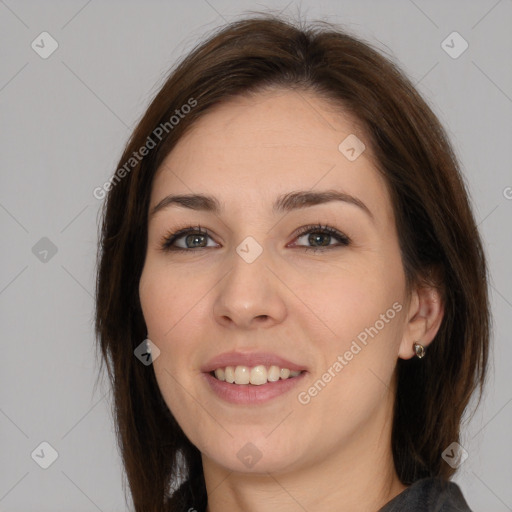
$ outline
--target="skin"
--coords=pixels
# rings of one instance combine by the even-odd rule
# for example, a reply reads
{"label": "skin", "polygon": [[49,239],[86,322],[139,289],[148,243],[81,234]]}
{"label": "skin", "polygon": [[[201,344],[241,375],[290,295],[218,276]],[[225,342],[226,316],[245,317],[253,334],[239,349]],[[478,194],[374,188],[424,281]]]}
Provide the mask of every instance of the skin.
{"label": "skin", "polygon": [[[204,193],[215,196],[225,208],[219,215],[171,204],[149,218],[147,255],[138,290],[150,340],[162,351],[152,366],[165,401],[189,439],[201,451],[207,489],[209,512],[278,510],[375,511],[405,489],[395,473],[390,445],[397,359],[412,357],[414,340],[427,347],[438,330],[444,312],[437,290],[417,287],[407,294],[392,206],[384,180],[375,168],[370,146],[354,161],[349,161],[337,147],[350,133],[366,140],[356,121],[311,92],[274,89],[249,97],[235,98],[209,112],[179,141],[155,175],[149,211],[168,194]],[[309,369],[300,387],[263,405],[253,407],[228,404],[217,397],[204,382],[199,367],[216,355],[233,350],[274,352]],[[334,201],[275,215],[270,207],[277,196],[296,190],[341,190],[363,201],[374,217],[355,205]],[[403,307],[363,347],[307,404],[300,403],[296,394],[309,389],[349,348],[359,333],[374,325],[396,303]],[[203,240],[209,247],[173,253],[160,250],[162,237],[189,225],[208,229],[211,235]],[[318,223],[336,228],[352,240],[347,247],[325,234],[322,240],[330,246],[322,252],[304,251],[315,244],[308,235],[296,236],[297,228]],[[264,250],[250,265],[235,250],[250,235]],[[262,458],[249,469],[237,457],[237,452],[249,442],[257,447]],[[184,247],[185,236],[178,243]]]}

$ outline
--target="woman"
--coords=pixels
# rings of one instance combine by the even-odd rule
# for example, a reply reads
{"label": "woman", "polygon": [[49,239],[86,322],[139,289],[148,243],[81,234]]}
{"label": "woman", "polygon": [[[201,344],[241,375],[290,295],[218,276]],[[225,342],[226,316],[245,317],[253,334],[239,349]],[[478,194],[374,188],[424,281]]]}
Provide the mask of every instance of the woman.
{"label": "woman", "polygon": [[488,358],[489,314],[485,257],[456,158],[435,115],[396,66],[370,46],[328,24],[299,27],[275,16],[257,15],[228,25],[197,47],[174,69],[135,129],[112,180],[106,184],[97,285],[96,332],[113,387],[119,442],[135,511],[316,510],[331,511],[470,510],[457,485],[449,480],[466,455],[458,442],[462,415],[474,391],[483,389]]}

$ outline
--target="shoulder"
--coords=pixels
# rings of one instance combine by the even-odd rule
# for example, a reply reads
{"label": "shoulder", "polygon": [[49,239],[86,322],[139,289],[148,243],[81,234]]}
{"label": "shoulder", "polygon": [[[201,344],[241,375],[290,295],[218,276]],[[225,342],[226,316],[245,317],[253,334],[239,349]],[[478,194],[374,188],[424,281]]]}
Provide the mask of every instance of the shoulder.
{"label": "shoulder", "polygon": [[415,482],[385,505],[379,512],[407,512],[413,510],[417,512],[472,512],[464,498],[459,486],[453,482],[437,478],[425,478]]}

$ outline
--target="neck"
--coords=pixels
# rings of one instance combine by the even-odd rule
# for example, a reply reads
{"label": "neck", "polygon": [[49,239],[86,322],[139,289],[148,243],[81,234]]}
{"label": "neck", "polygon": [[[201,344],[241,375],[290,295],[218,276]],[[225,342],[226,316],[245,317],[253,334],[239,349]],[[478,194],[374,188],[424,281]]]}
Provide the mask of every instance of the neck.
{"label": "neck", "polygon": [[317,475],[305,470],[300,474],[287,475],[270,473],[245,475],[226,471],[224,481],[218,482],[216,477],[216,486],[211,486],[211,479],[207,477],[208,506],[206,512],[264,512],[278,509],[282,512],[296,512],[300,510],[321,510],[327,512],[341,512],[358,510],[358,512],[376,512],[394,497],[406,488],[395,475],[391,474],[384,478],[382,474],[372,473],[373,481],[357,482],[354,477],[353,470],[344,473],[339,470],[331,472],[336,476],[336,480],[323,478],[319,480]]}

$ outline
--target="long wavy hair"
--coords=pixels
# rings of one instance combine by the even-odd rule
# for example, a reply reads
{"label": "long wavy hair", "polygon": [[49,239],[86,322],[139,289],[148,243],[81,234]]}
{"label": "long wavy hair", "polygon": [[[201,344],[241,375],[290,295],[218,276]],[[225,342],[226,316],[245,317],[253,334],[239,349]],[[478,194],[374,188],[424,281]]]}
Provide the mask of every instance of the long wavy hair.
{"label": "long wavy hair", "polygon": [[248,95],[271,87],[313,92],[354,117],[361,124],[391,196],[407,287],[427,282],[439,288],[445,305],[444,319],[425,359],[397,360],[397,386],[391,443],[396,472],[406,486],[421,478],[433,476],[449,479],[455,471],[440,455],[454,441],[458,441],[464,412],[477,388],[479,404],[487,374],[490,328],[486,259],[457,159],[439,120],[392,58],[336,25],[325,22],[294,22],[273,14],[253,13],[216,30],[176,65],[136,126],[111,180],[94,192],[98,198],[105,196],[98,245],[95,330],[101,371],[105,362],[113,395],[113,411],[119,447],[135,510],[153,512],[186,510],[192,504],[197,511],[205,510],[207,499],[200,453],[183,432],[164,401],[151,366],[144,366],[133,352],[144,340],[147,332],[137,292],[146,254],[148,210],[153,178],[158,167],[188,129],[211,108],[238,95]]}

